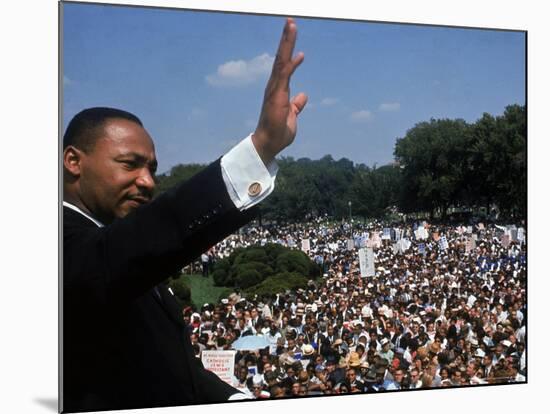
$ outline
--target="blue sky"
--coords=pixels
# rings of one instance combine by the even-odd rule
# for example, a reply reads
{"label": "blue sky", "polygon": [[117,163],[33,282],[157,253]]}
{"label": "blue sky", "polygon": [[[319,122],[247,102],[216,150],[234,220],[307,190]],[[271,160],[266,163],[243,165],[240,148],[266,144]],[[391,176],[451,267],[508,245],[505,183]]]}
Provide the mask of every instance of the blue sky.
{"label": "blue sky", "polygon": [[[128,110],[139,116],[155,140],[160,173],[179,163],[211,162],[255,129],[266,83],[284,22],[283,17],[65,3],[63,21],[63,126],[80,110],[92,106],[111,106]],[[309,102],[300,117],[297,139],[282,155],[317,159],[329,153],[336,159],[345,157],[359,163],[383,165],[393,160],[394,141],[417,123],[434,118],[461,118],[472,123],[485,112],[499,116],[508,104],[525,104],[525,34],[514,32],[297,18],[298,38],[296,50],[305,52],[305,61],[292,78],[292,94],[302,91],[308,94]]]}

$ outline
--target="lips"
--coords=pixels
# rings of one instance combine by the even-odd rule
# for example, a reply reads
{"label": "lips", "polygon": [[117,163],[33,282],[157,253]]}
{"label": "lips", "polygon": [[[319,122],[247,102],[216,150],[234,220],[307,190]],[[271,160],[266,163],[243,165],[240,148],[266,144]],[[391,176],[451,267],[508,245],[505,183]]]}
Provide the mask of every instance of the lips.
{"label": "lips", "polygon": [[137,207],[141,206],[141,205],[149,203],[151,200],[151,199],[147,197],[138,196],[128,197],[128,201],[132,206]]}

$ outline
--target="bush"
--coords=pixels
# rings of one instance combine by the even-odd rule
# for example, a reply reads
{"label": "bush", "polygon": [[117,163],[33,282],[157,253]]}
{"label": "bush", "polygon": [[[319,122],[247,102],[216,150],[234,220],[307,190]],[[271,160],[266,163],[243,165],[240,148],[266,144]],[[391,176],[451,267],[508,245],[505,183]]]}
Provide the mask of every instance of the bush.
{"label": "bush", "polygon": [[258,262],[249,262],[247,263],[242,263],[236,267],[237,275],[244,271],[254,270],[259,273],[261,277],[260,281],[265,279],[267,277],[272,276],[274,272],[272,268],[268,265],[264,263]]}
{"label": "bush", "polygon": [[217,260],[216,260],[213,265],[213,270],[217,270],[219,269],[227,271],[231,268],[231,263],[229,258],[225,258]]}
{"label": "bush", "polygon": [[267,279],[255,286],[246,289],[245,294],[248,296],[258,295],[259,296],[269,296],[289,290],[294,290],[307,287],[308,278],[295,272],[283,272]]}
{"label": "bush", "polygon": [[260,247],[252,247],[243,251],[237,255],[232,265],[238,265],[244,263],[257,262],[261,262],[265,263],[268,261],[268,257],[264,249]]}
{"label": "bush", "polygon": [[176,279],[171,279],[168,283],[168,285],[172,290],[175,296],[183,302],[186,303],[190,302],[191,298],[191,293],[190,289],[185,281],[183,277],[180,277]]}
{"label": "bush", "polygon": [[228,285],[227,276],[228,276],[227,271],[221,268],[217,268],[213,271],[212,276],[215,285],[218,286],[226,286]]}
{"label": "bush", "polygon": [[289,249],[279,244],[273,243],[269,243],[264,246],[264,249],[267,255],[272,262],[274,262],[278,256],[287,251]]}
{"label": "bush", "polygon": [[261,282],[262,280],[260,273],[255,270],[251,269],[247,269],[238,273],[236,280],[236,282],[239,287],[245,289],[249,287],[253,286]]}
{"label": "bush", "polygon": [[310,274],[310,260],[303,252],[299,251],[287,251],[277,257],[276,262],[276,269],[277,273],[282,272],[296,272],[306,276]]}
{"label": "bush", "polygon": [[295,250],[276,244],[268,244],[264,246],[254,246],[236,249],[229,257],[218,261],[215,265],[213,273],[213,279],[216,286],[238,287],[247,290],[258,286],[260,294],[272,294],[288,289],[293,289],[306,286],[308,280],[316,277],[320,274],[319,267],[303,252]]}

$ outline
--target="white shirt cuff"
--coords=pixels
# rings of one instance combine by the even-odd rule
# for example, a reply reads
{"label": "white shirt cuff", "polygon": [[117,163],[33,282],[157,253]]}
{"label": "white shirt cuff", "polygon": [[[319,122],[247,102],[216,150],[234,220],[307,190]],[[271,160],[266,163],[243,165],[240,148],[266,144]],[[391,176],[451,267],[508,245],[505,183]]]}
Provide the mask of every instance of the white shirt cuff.
{"label": "white shirt cuff", "polygon": [[275,160],[266,167],[257,152],[252,141],[250,134],[221,158],[221,164],[222,176],[231,199],[237,208],[242,211],[255,205],[267,197],[274,190],[276,174],[278,170],[278,166]]}

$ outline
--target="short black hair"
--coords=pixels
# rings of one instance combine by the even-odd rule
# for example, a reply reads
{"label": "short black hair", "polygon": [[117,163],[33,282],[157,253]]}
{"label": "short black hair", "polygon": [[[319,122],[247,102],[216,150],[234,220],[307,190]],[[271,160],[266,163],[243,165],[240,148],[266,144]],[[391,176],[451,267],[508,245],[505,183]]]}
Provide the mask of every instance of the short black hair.
{"label": "short black hair", "polygon": [[72,118],[67,127],[63,139],[63,150],[69,146],[73,146],[85,152],[92,150],[96,140],[99,136],[105,123],[110,119],[124,119],[135,123],[142,127],[144,127],[140,119],[132,113],[118,109],[106,107],[93,107],[81,111]]}

